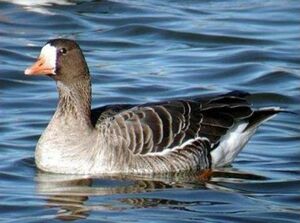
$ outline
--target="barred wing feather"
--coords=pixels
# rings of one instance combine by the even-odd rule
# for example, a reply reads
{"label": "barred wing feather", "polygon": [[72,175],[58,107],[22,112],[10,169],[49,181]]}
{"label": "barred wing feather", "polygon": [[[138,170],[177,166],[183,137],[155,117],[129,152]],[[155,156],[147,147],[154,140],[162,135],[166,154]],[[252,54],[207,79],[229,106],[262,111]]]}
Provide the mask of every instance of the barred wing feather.
{"label": "barred wing feather", "polygon": [[127,148],[133,155],[160,155],[169,153],[175,150],[182,150],[186,149],[192,152],[191,142],[196,150],[198,145],[204,139],[210,143],[209,150],[213,149],[219,142],[222,137],[233,127],[236,122],[251,116],[252,112],[248,103],[244,98],[230,95],[228,96],[224,96],[201,102],[196,99],[192,101],[186,101],[182,100],[170,101],[157,104],[146,104],[129,108],[120,109],[114,113],[111,122],[110,128],[118,129],[117,133],[126,141]]}

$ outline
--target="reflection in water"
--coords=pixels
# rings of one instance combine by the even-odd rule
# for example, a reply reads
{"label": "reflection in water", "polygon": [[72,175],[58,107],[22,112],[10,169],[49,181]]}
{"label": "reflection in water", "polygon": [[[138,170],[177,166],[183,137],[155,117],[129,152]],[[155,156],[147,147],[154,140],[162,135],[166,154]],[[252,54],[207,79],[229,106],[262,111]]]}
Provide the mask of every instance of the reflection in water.
{"label": "reflection in water", "polygon": [[[176,206],[185,206],[190,204],[190,201],[184,201],[162,198],[155,198],[144,196],[148,192],[160,190],[166,190],[176,188],[197,188],[197,190],[207,190],[228,191],[233,190],[222,186],[218,185],[218,181],[227,182],[235,182],[247,180],[265,180],[264,177],[246,173],[234,172],[226,172],[226,168],[221,171],[205,171],[194,173],[183,173],[174,175],[142,176],[103,176],[95,178],[91,178],[87,176],[69,175],[63,175],[46,173],[39,171],[36,178],[36,189],[38,194],[46,196],[47,208],[59,208],[56,215],[57,218],[63,220],[74,220],[86,218],[91,211],[119,211],[130,208],[145,208],[161,206],[165,206],[169,207]],[[102,197],[106,202],[100,202],[92,205],[87,201],[93,197]],[[108,202],[106,195],[117,195],[117,202]],[[212,201],[210,205],[221,204],[222,202],[216,201]]]}

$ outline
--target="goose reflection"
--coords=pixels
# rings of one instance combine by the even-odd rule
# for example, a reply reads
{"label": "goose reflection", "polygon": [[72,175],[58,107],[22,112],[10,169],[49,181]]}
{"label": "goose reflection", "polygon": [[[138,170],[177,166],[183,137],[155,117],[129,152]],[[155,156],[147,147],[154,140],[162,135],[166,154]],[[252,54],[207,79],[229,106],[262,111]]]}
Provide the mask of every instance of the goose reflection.
{"label": "goose reflection", "polygon": [[[139,177],[119,176],[103,176],[96,178],[85,177],[73,175],[66,175],[52,174],[39,171],[36,178],[36,189],[38,194],[46,196],[47,208],[59,208],[59,210],[56,217],[62,220],[73,220],[85,218],[88,216],[91,211],[110,211],[123,210],[122,205],[116,205],[115,202],[111,202],[110,198],[106,199],[105,196],[110,195],[114,195],[131,194],[147,192],[156,189],[171,188],[176,186],[170,182],[166,182],[155,180],[143,180]],[[142,205],[141,202],[137,203],[137,199],[128,199],[121,196],[117,199],[122,203],[126,203],[130,205]],[[88,199],[94,196],[104,197],[100,201],[104,200],[96,205],[91,205],[87,204]]]}
{"label": "goose reflection", "polygon": [[[68,175],[51,174],[39,171],[36,177],[36,192],[46,198],[46,208],[58,209],[55,217],[61,220],[74,220],[87,218],[91,211],[119,211],[130,208],[146,208],[160,206],[188,206],[189,202],[176,200],[176,198],[172,199],[164,199],[148,197],[142,194],[157,190],[164,190],[176,188],[196,188],[200,190],[210,190],[227,191],[232,189],[219,185],[219,182],[227,181],[232,182],[247,180],[263,180],[266,178],[256,175],[230,171],[224,169],[217,171],[205,171],[193,173],[183,173],[174,175],[142,176],[101,176],[96,178],[92,178],[88,176]],[[97,205],[87,201],[97,196]]]}

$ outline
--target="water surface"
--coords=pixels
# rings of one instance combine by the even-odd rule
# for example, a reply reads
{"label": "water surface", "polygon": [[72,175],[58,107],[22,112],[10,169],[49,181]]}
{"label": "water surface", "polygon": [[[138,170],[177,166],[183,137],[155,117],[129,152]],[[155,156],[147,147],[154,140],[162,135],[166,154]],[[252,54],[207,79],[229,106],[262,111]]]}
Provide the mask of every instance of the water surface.
{"label": "water surface", "polygon": [[70,220],[85,222],[283,222],[298,222],[300,218],[300,133],[299,116],[283,112],[262,126],[235,161],[231,167],[216,170],[210,179],[196,177],[188,173],[175,176],[139,177],[135,176],[99,177],[59,175],[44,173],[37,170],[33,157],[36,142],[52,115],[56,106],[57,94],[54,82],[47,77],[26,77],[22,71],[34,61],[44,43],[52,38],[63,37],[76,39],[83,49],[93,77],[93,107],[116,103],[141,103],[179,97],[189,97],[213,93],[222,93],[233,90],[251,91],[254,106],[278,106],[300,113],[300,53],[300,2],[291,0],[277,1],[181,1],[177,0],[161,1],[38,1],[16,1],[0,1],[0,222],[42,222]]}

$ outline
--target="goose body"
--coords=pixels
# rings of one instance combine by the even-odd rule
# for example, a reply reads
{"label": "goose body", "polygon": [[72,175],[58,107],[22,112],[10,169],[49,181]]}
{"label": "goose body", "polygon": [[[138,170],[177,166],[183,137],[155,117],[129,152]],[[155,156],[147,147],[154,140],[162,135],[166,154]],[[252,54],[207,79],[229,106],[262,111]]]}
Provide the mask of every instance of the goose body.
{"label": "goose body", "polygon": [[56,81],[59,94],[59,101],[56,111],[47,127],[41,136],[36,146],[35,159],[38,168],[49,172],[73,174],[157,173],[161,173],[205,169],[223,166],[231,163],[251,137],[261,123],[275,115],[279,110],[275,108],[262,108],[254,111],[247,100],[248,94],[241,92],[233,92],[223,95],[207,98],[195,98],[188,100],[173,100],[156,103],[137,105],[111,105],[91,110],[91,82],[88,68],[79,46],[75,41],[66,39],[56,39],[50,41],[43,47],[37,62],[25,70],[25,75],[34,75],[43,74],[51,77]]}

